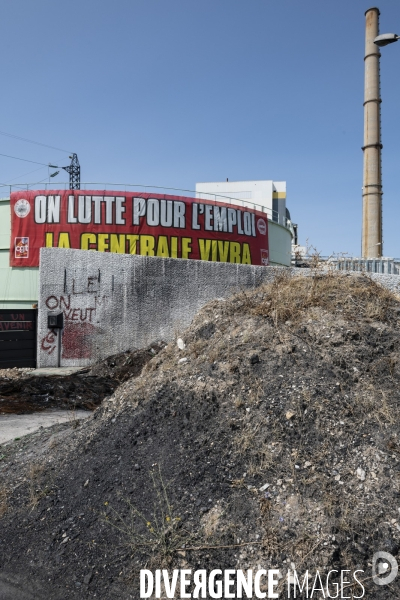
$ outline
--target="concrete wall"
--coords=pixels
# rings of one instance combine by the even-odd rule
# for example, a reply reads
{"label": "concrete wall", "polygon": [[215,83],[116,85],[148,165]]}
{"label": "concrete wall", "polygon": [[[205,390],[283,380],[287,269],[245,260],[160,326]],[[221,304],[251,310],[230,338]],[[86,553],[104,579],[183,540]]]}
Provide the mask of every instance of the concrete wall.
{"label": "concrete wall", "polygon": [[[31,308],[38,300],[39,268],[13,268],[9,266],[11,220],[10,211],[10,198],[2,198],[0,202],[0,308]],[[269,220],[268,224],[270,265],[290,266],[291,252],[291,234],[289,229]],[[281,185],[278,181],[273,185]]]}
{"label": "concrete wall", "polygon": [[[257,287],[261,283],[273,280],[277,273],[287,269],[190,260],[182,260],[51,248],[41,249],[38,328],[38,367],[53,366],[85,366],[115,353],[130,349],[142,347],[156,340],[170,341],[183,332],[200,308],[212,299],[227,297],[238,290]],[[60,352],[58,346],[59,337],[47,327],[47,314],[55,314],[64,313],[64,327]],[[370,277],[400,296],[400,276],[370,273]],[[314,275],[311,269],[293,269],[291,274],[307,276]]]}
{"label": "concrete wall", "polygon": [[[142,347],[156,340],[170,341],[187,327],[199,309],[212,299],[226,297],[241,289],[254,287],[273,278],[278,268],[189,260],[167,259],[134,255],[122,255],[89,251],[43,248],[41,252],[40,265],[38,333],[38,367],[57,366],[58,360],[61,366],[82,366],[91,364],[109,355],[129,349]],[[47,315],[64,312],[65,323],[59,360],[58,342],[61,336],[57,336],[47,326]]]}

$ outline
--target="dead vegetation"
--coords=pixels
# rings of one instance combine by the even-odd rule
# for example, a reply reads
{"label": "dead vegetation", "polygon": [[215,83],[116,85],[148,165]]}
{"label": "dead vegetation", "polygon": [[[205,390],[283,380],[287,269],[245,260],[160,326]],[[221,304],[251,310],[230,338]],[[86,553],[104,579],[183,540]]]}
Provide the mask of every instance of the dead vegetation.
{"label": "dead vegetation", "polygon": [[280,275],[270,284],[264,286],[257,292],[248,292],[244,294],[243,304],[252,310],[255,315],[267,316],[271,318],[275,325],[289,321],[294,324],[303,321],[310,309],[319,308],[332,313],[340,313],[345,319],[369,319],[386,322],[393,314],[392,310],[395,306],[395,299],[392,293],[375,282],[366,275],[356,277],[331,271],[308,277],[294,277],[289,273],[284,272]]}
{"label": "dead vegetation", "polygon": [[41,477],[45,469],[45,465],[36,463],[32,463],[29,468],[27,474],[29,485],[29,507],[33,509],[38,506],[39,501],[49,493],[51,488],[48,484],[44,483]]}
{"label": "dead vegetation", "polygon": [[0,519],[4,516],[7,511],[7,503],[8,493],[7,489],[5,485],[0,486]]}
{"label": "dead vegetation", "polygon": [[127,514],[123,515],[110,506],[108,511],[103,515],[104,522],[118,531],[122,534],[122,541],[134,555],[139,551],[150,559],[152,563],[166,568],[171,564],[173,556],[184,544],[190,542],[190,534],[182,526],[181,518],[170,501],[166,485],[163,479],[160,466],[150,471],[150,476],[154,499],[152,508],[142,513],[129,499],[125,499],[128,509]]}

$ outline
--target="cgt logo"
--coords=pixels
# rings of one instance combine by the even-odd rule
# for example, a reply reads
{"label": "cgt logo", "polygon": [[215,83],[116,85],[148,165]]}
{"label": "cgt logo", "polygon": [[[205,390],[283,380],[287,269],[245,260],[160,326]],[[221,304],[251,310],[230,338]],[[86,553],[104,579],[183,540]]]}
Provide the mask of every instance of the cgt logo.
{"label": "cgt logo", "polygon": [[394,581],[398,573],[398,564],[395,558],[390,553],[383,551],[379,551],[373,555],[372,564],[372,579],[375,584],[381,586],[387,585]]}
{"label": "cgt logo", "polygon": [[257,221],[257,228],[260,234],[262,235],[266,235],[267,231],[267,225],[264,219],[260,218]]}
{"label": "cgt logo", "polygon": [[269,262],[269,254],[268,250],[262,249],[261,250],[261,264],[265,266],[268,266]]}
{"label": "cgt logo", "polygon": [[31,207],[29,201],[25,199],[20,199],[15,203],[14,210],[15,214],[20,218],[25,218],[29,213],[31,209]]}
{"label": "cgt logo", "polygon": [[18,237],[16,238],[15,239],[15,258],[28,258],[29,254],[29,238],[27,237]]}

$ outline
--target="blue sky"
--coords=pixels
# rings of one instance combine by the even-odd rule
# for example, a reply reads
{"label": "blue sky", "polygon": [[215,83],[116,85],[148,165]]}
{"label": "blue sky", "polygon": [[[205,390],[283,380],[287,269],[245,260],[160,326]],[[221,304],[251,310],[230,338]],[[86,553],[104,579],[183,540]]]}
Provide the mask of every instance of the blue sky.
{"label": "blue sky", "polygon": [[[3,4],[1,18],[2,105],[0,130],[77,153],[82,166],[82,181],[123,182],[193,189],[197,181],[262,179],[287,180],[287,203],[294,221],[299,223],[300,242],[313,244],[324,255],[339,251],[359,255],[361,240],[364,46],[365,10],[374,4],[361,0],[120,0],[70,0],[66,2],[43,0],[17,0]],[[399,257],[398,224],[400,217],[398,176],[400,127],[398,115],[400,43],[382,49],[381,67],[384,216],[384,255]],[[67,154],[0,135],[0,153],[45,163],[69,164]],[[34,182],[48,177],[48,169],[0,156],[0,182]],[[400,32],[400,3],[390,0],[379,0],[381,32]],[[65,181],[68,174],[60,175],[52,181]]]}

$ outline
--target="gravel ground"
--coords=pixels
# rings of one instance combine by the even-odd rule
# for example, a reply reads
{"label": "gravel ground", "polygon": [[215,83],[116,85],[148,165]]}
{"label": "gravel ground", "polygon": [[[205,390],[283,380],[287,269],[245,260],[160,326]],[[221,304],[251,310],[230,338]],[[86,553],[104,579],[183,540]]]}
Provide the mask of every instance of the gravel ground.
{"label": "gravel ground", "polygon": [[25,377],[35,370],[36,369],[30,368],[19,368],[15,367],[15,368],[0,369],[0,380],[19,379]]}

